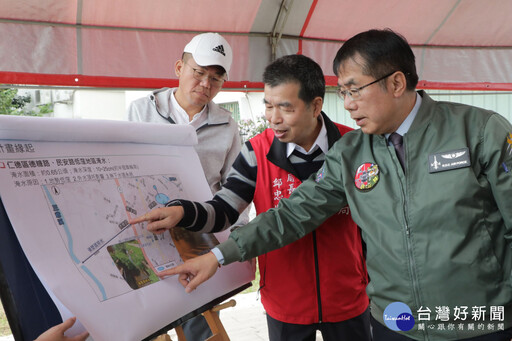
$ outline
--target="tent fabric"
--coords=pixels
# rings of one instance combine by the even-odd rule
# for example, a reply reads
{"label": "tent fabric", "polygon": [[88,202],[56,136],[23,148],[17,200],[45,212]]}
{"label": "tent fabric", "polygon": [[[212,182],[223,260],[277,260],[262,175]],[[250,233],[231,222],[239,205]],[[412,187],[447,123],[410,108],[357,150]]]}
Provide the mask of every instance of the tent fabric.
{"label": "tent fabric", "polygon": [[222,33],[232,46],[235,58],[226,88],[262,88],[261,75],[265,66],[274,59],[287,54],[298,53],[311,57],[320,64],[325,74],[328,85],[335,86],[337,82],[332,70],[332,59],[342,43],[355,34],[371,28],[390,28],[402,34],[414,48],[421,87],[512,90],[512,21],[508,18],[512,10],[512,2],[505,0],[486,2],[479,0],[390,0],[386,1],[364,0],[182,0],[0,0],[0,83],[131,88],[152,88],[177,85],[173,64],[180,57],[184,46],[195,34],[212,31]]}

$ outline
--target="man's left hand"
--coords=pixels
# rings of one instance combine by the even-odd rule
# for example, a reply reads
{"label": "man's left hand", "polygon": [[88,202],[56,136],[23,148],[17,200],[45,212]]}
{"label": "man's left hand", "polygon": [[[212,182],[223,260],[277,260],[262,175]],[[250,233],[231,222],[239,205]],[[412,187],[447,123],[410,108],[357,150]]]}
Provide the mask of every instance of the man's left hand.
{"label": "man's left hand", "polygon": [[189,293],[196,289],[199,285],[212,277],[216,272],[219,266],[217,259],[213,253],[209,252],[207,254],[188,260],[183,264],[174,268],[166,270],[157,275],[162,276],[179,275],[178,280],[185,288],[185,292]]}

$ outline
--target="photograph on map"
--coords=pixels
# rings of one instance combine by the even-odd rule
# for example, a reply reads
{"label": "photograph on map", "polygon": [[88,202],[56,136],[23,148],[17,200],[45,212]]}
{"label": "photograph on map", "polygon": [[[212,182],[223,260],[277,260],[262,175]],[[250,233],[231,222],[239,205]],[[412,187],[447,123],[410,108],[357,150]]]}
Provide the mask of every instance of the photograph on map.
{"label": "photograph on map", "polygon": [[107,249],[121,275],[130,287],[135,290],[159,281],[159,277],[154,272],[146,260],[137,239],[125,242],[108,246]]}

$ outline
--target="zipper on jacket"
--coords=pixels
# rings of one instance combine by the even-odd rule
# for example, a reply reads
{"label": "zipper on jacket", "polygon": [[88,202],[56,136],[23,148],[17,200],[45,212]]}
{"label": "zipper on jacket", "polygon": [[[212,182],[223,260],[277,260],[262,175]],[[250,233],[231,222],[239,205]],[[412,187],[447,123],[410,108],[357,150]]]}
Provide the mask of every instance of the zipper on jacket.
{"label": "zipper on jacket", "polygon": [[197,131],[201,130],[203,128],[210,126],[214,126],[225,125],[229,123],[227,122],[223,122],[225,123],[220,123],[212,124],[206,123],[198,127],[196,130]]}
{"label": "zipper on jacket", "polygon": [[[412,286],[413,291],[413,295],[415,302],[414,302],[417,307],[421,306],[420,305],[420,300],[418,292],[419,292],[419,283],[417,279],[416,265],[413,254],[413,249],[411,244],[410,235],[410,228],[408,222],[406,212],[407,214],[407,203],[405,199],[405,194],[402,190],[402,194],[404,198],[404,211],[405,227],[407,250],[407,255],[409,266],[409,270],[411,274]],[[424,334],[424,339],[429,340],[428,336],[425,329],[422,333]]]}
{"label": "zipper on jacket", "polygon": [[312,235],[313,239],[314,255],[315,269],[315,273],[317,289],[318,312],[318,323],[322,323],[322,317],[323,319],[322,312],[321,294],[320,285],[319,264],[318,259],[317,242],[316,235],[316,231],[313,231]]}
{"label": "zipper on jacket", "polygon": [[[407,182],[407,175],[404,171],[404,182],[399,180],[403,203],[403,215],[405,223],[404,227],[407,251],[408,264],[411,275],[413,295],[414,299],[414,304],[418,307],[420,306],[419,289],[419,284],[417,279],[416,266],[413,254],[413,250],[410,237],[410,229],[407,216],[408,208],[408,204],[406,196],[406,186],[403,184]],[[426,330],[422,332],[424,333],[425,340],[429,340]],[[398,174],[400,170],[397,169]]]}
{"label": "zipper on jacket", "polygon": [[[260,295],[260,291],[265,287],[266,283],[265,284],[266,278],[267,261],[266,256],[267,258],[267,254],[265,254],[259,257],[265,258],[265,265],[263,273],[260,273],[260,280],[259,287],[257,291],[257,300],[258,300]],[[258,263],[258,268],[260,268],[259,265]]]}

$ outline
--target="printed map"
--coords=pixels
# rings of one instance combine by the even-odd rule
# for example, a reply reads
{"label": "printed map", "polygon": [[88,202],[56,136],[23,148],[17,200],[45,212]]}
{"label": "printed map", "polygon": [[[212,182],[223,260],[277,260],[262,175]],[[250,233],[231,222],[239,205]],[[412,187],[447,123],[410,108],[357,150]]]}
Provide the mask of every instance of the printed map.
{"label": "printed map", "polygon": [[57,228],[73,262],[95,292],[99,300],[103,301],[159,281],[158,273],[166,269],[181,264],[183,260],[205,252],[218,243],[214,236],[194,234],[179,228],[157,235],[147,231],[144,224],[130,225],[127,221],[157,207],[161,207],[170,200],[185,197],[179,178],[173,175],[152,175],[137,177],[66,183],[55,185],[43,185],[42,187]]}

